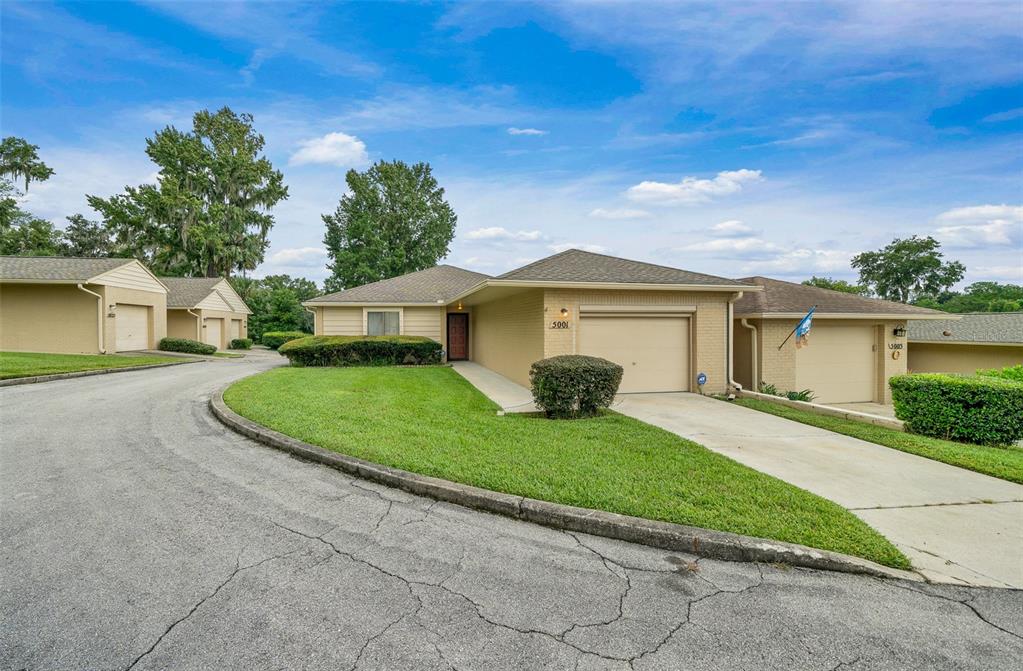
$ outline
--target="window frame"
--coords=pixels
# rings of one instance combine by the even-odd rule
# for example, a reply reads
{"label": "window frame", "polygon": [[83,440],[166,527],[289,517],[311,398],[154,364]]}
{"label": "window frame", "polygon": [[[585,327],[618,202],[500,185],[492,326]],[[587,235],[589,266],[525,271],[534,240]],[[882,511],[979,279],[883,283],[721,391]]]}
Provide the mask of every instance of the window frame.
{"label": "window frame", "polygon": [[402,307],[363,307],[362,326],[362,335],[368,336],[368,314],[371,312],[393,312],[398,313],[398,333],[395,335],[404,335],[404,312]]}

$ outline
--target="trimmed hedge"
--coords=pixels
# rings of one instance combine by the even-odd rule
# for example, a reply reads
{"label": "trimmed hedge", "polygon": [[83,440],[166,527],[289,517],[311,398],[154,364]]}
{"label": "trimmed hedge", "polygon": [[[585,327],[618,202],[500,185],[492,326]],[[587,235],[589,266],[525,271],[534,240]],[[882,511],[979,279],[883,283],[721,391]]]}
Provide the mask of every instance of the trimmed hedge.
{"label": "trimmed hedge", "polygon": [[991,377],[969,377],[944,374],[912,374],[893,377],[889,381],[896,416],[905,422],[907,430],[915,433],[964,442],[987,445],[1008,445],[1023,438],[1023,384]]}
{"label": "trimmed hedge", "polygon": [[267,332],[263,333],[260,339],[261,343],[271,349],[278,349],[284,344],[290,341],[310,336],[311,334],[295,331],[284,331],[280,332]]}
{"label": "trimmed hedge", "polygon": [[180,352],[185,353],[208,355],[215,353],[218,349],[214,346],[194,340],[182,338],[173,338],[167,337],[160,340],[158,344],[158,349],[164,351]]}
{"label": "trimmed hedge", "polygon": [[988,377],[994,377],[1019,382],[1023,382],[1023,364],[1013,366],[1009,366],[999,369],[985,369],[976,371],[977,375]]}
{"label": "trimmed hedge", "polygon": [[425,365],[438,364],[442,359],[442,345],[429,338],[418,336],[308,336],[300,339],[291,340],[280,347],[279,352],[288,358],[293,366],[329,366],[338,367],[361,366]]}
{"label": "trimmed hedge", "polygon": [[581,355],[562,355],[541,360],[532,364],[530,371],[531,387],[535,405],[542,410],[551,418],[576,418],[596,415],[600,408],[607,408],[612,402],[621,382],[623,371],[621,366],[601,358]]}
{"label": "trimmed hedge", "polygon": [[238,338],[231,340],[228,346],[229,349],[241,349],[246,350],[251,349],[253,343],[251,339],[247,338]]}

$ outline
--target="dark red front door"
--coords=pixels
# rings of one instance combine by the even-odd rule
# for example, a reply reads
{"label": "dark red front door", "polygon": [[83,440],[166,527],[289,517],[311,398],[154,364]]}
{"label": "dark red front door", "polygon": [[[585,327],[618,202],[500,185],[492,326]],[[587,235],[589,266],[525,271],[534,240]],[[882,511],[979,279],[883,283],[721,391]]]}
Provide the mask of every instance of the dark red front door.
{"label": "dark red front door", "polygon": [[453,313],[447,315],[447,328],[448,360],[464,360],[468,359],[468,341],[469,315],[464,313]]}

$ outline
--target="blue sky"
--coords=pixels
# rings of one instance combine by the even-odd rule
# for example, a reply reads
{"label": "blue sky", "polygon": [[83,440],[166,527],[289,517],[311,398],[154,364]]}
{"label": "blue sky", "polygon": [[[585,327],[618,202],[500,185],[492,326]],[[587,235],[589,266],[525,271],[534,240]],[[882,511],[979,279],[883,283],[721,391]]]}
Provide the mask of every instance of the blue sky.
{"label": "blue sky", "polygon": [[292,196],[276,209],[271,248],[259,273],[287,272],[320,280],[326,275],[321,214],[333,211],[344,190],[344,172],[383,158],[430,162],[460,219],[448,263],[494,274],[571,246],[733,277],[761,274],[799,281],[813,274],[852,278],[849,257],[908,235],[933,235],[968,268],[967,280],[1023,281],[1023,8],[1018,2],[692,3],[258,3],[224,2],[60,3],[7,1],[2,6],[2,132],[36,143],[57,176],[31,189],[25,207],[56,222],[77,211],[91,216],[84,194],[109,195],[154,178],[155,168],[143,154],[145,138],[167,124],[188,128],[193,111],[224,106],[253,114],[273,163],[283,171]]}

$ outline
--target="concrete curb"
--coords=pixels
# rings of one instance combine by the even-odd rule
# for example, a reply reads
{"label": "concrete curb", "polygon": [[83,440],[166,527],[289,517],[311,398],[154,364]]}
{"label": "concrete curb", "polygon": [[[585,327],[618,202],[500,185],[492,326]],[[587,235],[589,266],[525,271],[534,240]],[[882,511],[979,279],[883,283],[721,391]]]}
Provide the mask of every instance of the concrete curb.
{"label": "concrete curb", "polygon": [[809,402],[791,400],[786,398],[745,390],[738,392],[739,398],[751,398],[771,402],[820,415],[836,417],[880,426],[899,431],[905,431],[904,422],[901,420],[865,413]]}
{"label": "concrete curb", "polygon": [[213,415],[229,428],[256,441],[299,457],[323,464],[350,474],[418,495],[563,530],[579,532],[727,561],[782,563],[795,566],[916,581],[923,580],[917,573],[889,568],[864,559],[794,544],[645,519],[542,501],[488,490],[397,469],[352,457],[294,439],[240,416],[227,406],[223,397],[226,386],[211,395],[209,406]]}
{"label": "concrete curb", "polygon": [[185,360],[165,363],[92,370],[27,377],[0,380],[0,388],[4,387],[40,383],[59,380],[100,375],[129,372],[201,362],[201,360]]}

